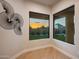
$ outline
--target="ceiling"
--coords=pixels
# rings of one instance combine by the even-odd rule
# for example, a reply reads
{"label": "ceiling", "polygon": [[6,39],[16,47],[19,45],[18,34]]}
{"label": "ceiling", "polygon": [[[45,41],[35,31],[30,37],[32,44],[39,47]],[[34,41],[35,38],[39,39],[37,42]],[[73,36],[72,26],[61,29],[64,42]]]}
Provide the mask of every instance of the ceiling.
{"label": "ceiling", "polygon": [[50,6],[54,4],[59,1],[61,0],[29,0],[32,1],[39,3]]}

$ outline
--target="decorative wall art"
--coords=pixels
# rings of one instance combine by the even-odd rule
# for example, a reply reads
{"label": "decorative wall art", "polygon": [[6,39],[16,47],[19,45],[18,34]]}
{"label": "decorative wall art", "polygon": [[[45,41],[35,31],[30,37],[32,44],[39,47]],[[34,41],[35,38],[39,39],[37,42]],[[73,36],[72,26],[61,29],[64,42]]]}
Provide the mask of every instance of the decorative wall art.
{"label": "decorative wall art", "polygon": [[9,3],[4,0],[0,0],[0,6],[1,10],[4,10],[0,12],[0,26],[5,29],[9,30],[14,29],[14,31],[17,35],[21,35],[22,33],[22,29],[21,28],[23,25],[23,19],[21,15],[17,13],[14,12],[13,8]]}

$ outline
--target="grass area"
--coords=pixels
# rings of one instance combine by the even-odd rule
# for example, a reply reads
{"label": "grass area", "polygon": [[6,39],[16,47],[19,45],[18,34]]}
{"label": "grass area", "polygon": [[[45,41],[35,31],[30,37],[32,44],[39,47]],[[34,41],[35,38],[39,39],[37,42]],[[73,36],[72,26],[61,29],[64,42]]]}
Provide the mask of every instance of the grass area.
{"label": "grass area", "polygon": [[55,33],[54,38],[62,41],[65,41],[65,36],[63,35],[56,35]]}
{"label": "grass area", "polygon": [[48,35],[30,35],[29,39],[30,37],[30,40],[35,40],[39,39],[48,38]]}

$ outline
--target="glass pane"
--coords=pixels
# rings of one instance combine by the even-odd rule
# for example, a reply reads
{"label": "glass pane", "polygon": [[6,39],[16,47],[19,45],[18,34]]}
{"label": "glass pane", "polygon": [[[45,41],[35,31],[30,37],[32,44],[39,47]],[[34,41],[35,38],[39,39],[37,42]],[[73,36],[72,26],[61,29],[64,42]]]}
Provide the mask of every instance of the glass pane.
{"label": "glass pane", "polygon": [[[31,13],[32,14],[30,18],[30,24],[29,24],[29,38],[30,40],[45,39],[45,38],[49,38],[49,19],[48,16],[46,16],[45,15],[43,16],[43,13],[42,16],[41,16],[41,14],[39,15],[39,14],[33,14],[33,13]],[[40,16],[41,16],[41,17]]]}
{"label": "glass pane", "polygon": [[74,5],[70,7],[63,10],[59,12],[54,14],[53,17],[54,17],[53,20],[53,38],[66,42],[72,44],[74,44],[74,35],[75,31],[74,22]]}
{"label": "glass pane", "polygon": [[55,18],[54,25],[54,32],[55,30],[54,38],[64,41],[65,41],[66,31],[66,18],[64,17],[56,19]]}

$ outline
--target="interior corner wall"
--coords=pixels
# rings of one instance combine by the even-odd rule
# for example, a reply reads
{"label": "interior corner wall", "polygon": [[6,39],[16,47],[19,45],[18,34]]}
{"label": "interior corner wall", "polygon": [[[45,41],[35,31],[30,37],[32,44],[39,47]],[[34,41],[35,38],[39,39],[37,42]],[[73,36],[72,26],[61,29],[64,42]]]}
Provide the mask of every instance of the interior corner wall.
{"label": "interior corner wall", "polygon": [[31,11],[40,13],[49,14],[50,16],[50,8],[47,6],[43,6],[45,5],[40,4],[27,0],[6,0],[7,2],[11,4],[13,8],[15,13],[19,13],[23,18],[24,22],[23,28],[22,29],[23,35],[19,36],[15,34],[13,30],[6,30],[0,27],[0,56],[3,56],[10,57],[22,51],[22,50],[35,47],[44,46],[48,44],[49,39],[45,39],[32,41],[29,41],[29,11]]}
{"label": "interior corner wall", "polygon": [[[74,21],[75,31],[74,38],[74,42],[75,44],[74,45],[63,42],[55,39],[52,39],[52,43],[51,41],[52,45],[56,46],[65,51],[69,53],[74,56],[78,57],[78,59],[79,59],[79,1],[77,0],[62,0],[56,4],[52,7],[52,14],[55,14],[56,13],[61,11],[66,8],[71,7],[69,6],[75,5],[75,10]],[[52,16],[53,16],[54,15],[52,15]],[[53,23],[53,20],[52,21]],[[53,28],[52,29],[53,31]]]}

